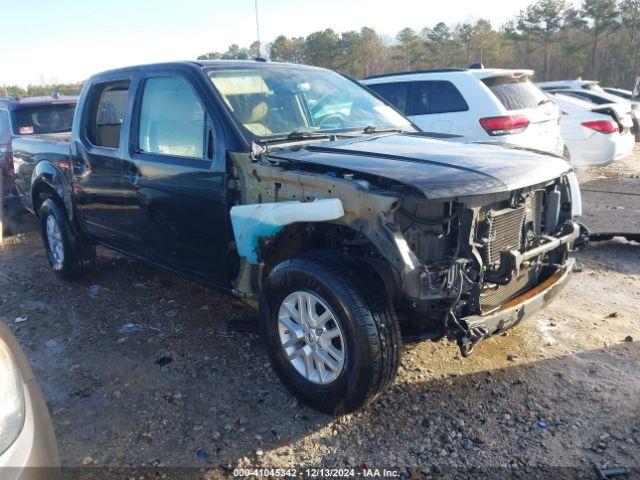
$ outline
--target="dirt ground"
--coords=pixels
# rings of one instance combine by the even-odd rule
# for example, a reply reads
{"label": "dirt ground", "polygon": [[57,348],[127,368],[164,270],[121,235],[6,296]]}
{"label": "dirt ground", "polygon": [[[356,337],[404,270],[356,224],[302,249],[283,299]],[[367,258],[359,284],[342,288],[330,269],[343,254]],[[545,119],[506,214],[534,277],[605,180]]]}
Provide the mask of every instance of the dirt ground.
{"label": "dirt ground", "polygon": [[[426,342],[405,347],[397,380],[381,399],[364,411],[334,419],[298,404],[278,382],[252,324],[253,312],[243,305],[168,273],[101,249],[97,270],[77,283],[63,283],[49,270],[35,220],[28,217],[0,251],[0,318],[11,326],[25,349],[48,402],[64,466],[170,466],[201,467],[216,478],[236,467],[344,467],[349,466],[400,467],[407,476],[476,475],[468,472],[533,472],[538,467],[563,467],[583,478],[596,478],[595,465],[640,467],[640,244],[620,239],[592,244],[575,254],[582,269],[548,308],[511,331],[481,343],[470,358],[462,359],[455,344]],[[634,157],[608,167],[582,172],[585,221],[593,230],[640,231],[640,153],[638,149]]]}

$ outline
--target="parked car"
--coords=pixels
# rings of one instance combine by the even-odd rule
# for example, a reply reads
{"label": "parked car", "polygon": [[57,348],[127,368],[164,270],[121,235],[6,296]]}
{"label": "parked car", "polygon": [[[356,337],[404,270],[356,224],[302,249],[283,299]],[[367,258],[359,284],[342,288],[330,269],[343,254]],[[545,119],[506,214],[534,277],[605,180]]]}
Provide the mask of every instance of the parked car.
{"label": "parked car", "polygon": [[616,103],[601,105],[597,105],[566,94],[561,91],[557,93],[550,92],[554,101],[562,109],[561,132],[568,149],[571,163],[577,166],[586,166],[605,165],[627,157],[632,153],[635,145],[634,137],[631,131],[633,123],[629,113],[624,106]]}
{"label": "parked car", "polygon": [[65,278],[75,278],[92,269],[96,243],[180,273],[258,307],[260,330],[273,366],[283,383],[303,401],[321,411],[335,413],[357,410],[377,397],[393,379],[398,368],[401,342],[400,320],[420,329],[421,338],[456,340],[465,356],[479,340],[508,329],[541,308],[568,282],[574,261],[569,254],[580,229],[571,217],[580,214],[580,194],[575,174],[564,160],[553,156],[495,146],[442,142],[416,130],[407,119],[356,82],[326,69],[260,61],[201,61],[140,66],[97,74],[84,85],[69,142],[59,137],[19,138],[13,144],[23,201],[40,219],[45,250],[53,270]]}
{"label": "parked car", "polygon": [[70,131],[77,97],[59,96],[55,93],[54,96],[21,98],[15,97],[0,97],[0,167],[2,180],[3,204],[7,217],[12,217],[19,211],[20,203],[14,182],[14,172],[12,162],[11,142],[13,138],[26,135],[41,134]]}
{"label": "parked car", "polygon": [[588,90],[591,91],[598,91],[602,92],[603,90],[598,81],[590,80],[574,79],[576,80],[569,80],[549,81],[536,83],[537,86],[544,91],[559,89]]}
{"label": "parked car", "polygon": [[624,89],[609,87],[603,87],[603,90],[608,93],[619,97],[629,101],[638,99],[638,95],[634,96],[632,91]]}
{"label": "parked car", "polygon": [[615,103],[622,105],[628,110],[633,122],[632,133],[635,135],[636,141],[640,141],[640,102],[634,101],[629,101],[611,93],[608,93],[598,86],[598,88],[585,89],[565,88],[555,88],[545,87],[545,91],[551,93],[558,92],[590,102],[596,105],[605,105]]}
{"label": "parked car", "polygon": [[365,78],[362,82],[405,114],[423,131],[457,135],[457,141],[501,142],[551,152],[561,156],[564,152],[564,147],[560,133],[559,123],[560,111],[528,78],[534,73],[530,70],[481,69],[445,69],[380,75]]}
{"label": "parked car", "polygon": [[15,337],[4,323],[0,321],[0,477],[4,480],[23,480],[40,479],[45,480],[58,478],[60,463],[57,445],[48,409],[39,387],[26,358]]}

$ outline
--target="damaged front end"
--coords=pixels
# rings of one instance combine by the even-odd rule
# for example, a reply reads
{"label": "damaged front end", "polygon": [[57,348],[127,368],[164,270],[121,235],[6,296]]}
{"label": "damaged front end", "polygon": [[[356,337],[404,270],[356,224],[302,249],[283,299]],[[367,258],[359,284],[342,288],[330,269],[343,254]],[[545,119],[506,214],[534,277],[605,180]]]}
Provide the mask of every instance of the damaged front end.
{"label": "damaged front end", "polygon": [[382,279],[401,319],[411,327],[417,338],[449,338],[457,341],[464,355],[469,354],[476,342],[513,326],[543,306],[567,281],[573,262],[569,257],[573,242],[579,237],[579,226],[571,220],[579,211],[579,191],[574,174],[570,172],[536,185],[502,192],[429,199],[420,190],[383,178],[316,165],[302,164],[264,155],[254,158],[245,154],[232,154],[232,170],[237,187],[231,214],[239,259],[234,289],[248,300],[256,298],[265,275],[277,262],[308,249],[336,249],[369,265]]}
{"label": "damaged front end", "polygon": [[406,298],[405,309],[414,324],[424,328],[425,336],[444,335],[457,340],[464,355],[469,354],[477,341],[510,328],[539,309],[553,297],[567,281],[574,261],[568,257],[574,242],[579,236],[579,227],[572,219],[579,207],[579,192],[573,172],[552,181],[502,194],[482,195],[457,199],[440,203],[425,202],[418,199],[412,202],[405,201],[396,214],[397,224],[420,261],[419,291]]}

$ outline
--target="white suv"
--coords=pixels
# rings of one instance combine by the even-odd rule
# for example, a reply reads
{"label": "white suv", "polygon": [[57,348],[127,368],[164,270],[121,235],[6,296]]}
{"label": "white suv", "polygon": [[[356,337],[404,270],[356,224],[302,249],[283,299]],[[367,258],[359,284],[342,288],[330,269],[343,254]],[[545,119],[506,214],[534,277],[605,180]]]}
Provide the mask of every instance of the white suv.
{"label": "white suv", "polygon": [[559,155],[565,153],[559,123],[561,113],[558,107],[528,79],[534,72],[529,70],[481,69],[442,69],[425,71],[389,74],[364,78],[362,82],[405,114],[423,131],[455,135],[451,140],[468,141],[499,142],[550,152]]}

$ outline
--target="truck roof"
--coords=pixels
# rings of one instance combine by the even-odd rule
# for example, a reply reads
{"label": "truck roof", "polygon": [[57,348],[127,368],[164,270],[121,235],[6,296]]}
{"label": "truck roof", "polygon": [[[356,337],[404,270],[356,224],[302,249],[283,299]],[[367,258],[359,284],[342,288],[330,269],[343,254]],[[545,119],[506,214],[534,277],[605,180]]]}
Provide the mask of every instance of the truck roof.
{"label": "truck roof", "polygon": [[254,60],[192,60],[156,63],[137,65],[103,71],[95,74],[91,78],[97,78],[105,75],[122,72],[129,72],[143,70],[150,68],[162,67],[189,68],[218,67],[239,68],[277,68],[316,69],[322,70],[322,68],[313,66],[291,63],[266,61],[263,59],[256,59]]}

